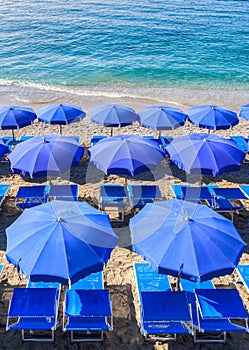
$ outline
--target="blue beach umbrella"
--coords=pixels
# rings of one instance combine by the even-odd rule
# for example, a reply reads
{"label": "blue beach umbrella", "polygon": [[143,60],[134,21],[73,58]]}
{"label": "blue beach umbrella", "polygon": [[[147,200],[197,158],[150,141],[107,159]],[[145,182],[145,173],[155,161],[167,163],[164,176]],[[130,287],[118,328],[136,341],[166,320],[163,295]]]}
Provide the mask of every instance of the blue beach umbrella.
{"label": "blue beach umbrella", "polygon": [[117,243],[117,238],[111,226],[108,215],[101,212],[84,202],[72,202],[56,200],[25,210],[16,221],[6,229],[7,239],[6,259],[33,281],[59,282],[64,284],[73,283],[79,279],[93,272],[101,271],[108,260],[113,249]]}
{"label": "blue beach umbrella", "polygon": [[130,220],[130,227],[132,242],[132,249],[149,262],[154,269],[161,273],[196,281],[196,280],[205,281],[221,275],[231,274],[238,263],[246,247],[245,243],[242,239],[231,221],[222,216],[206,206],[182,200],[174,199],[172,200],[155,202],[151,204],[147,204],[137,215]]}
{"label": "blue beach umbrella", "polygon": [[37,116],[39,121],[49,124],[55,124],[60,125],[60,134],[62,134],[62,125],[71,124],[69,123],[77,122],[84,118],[86,114],[80,107],[78,107],[66,104],[53,104],[55,105],[50,105],[45,107],[41,109],[37,112]]}
{"label": "blue beach umbrella", "polygon": [[241,107],[240,108],[239,114],[241,118],[246,119],[244,120],[249,120],[249,104],[245,105]]}
{"label": "blue beach umbrella", "polygon": [[206,128],[210,130],[228,129],[238,124],[239,120],[237,114],[232,111],[218,106],[210,105],[204,105],[202,106],[198,106],[191,108],[187,111],[188,119],[194,124],[202,128]]}
{"label": "blue beach umbrella", "polygon": [[234,141],[229,139],[223,138],[214,134],[196,133],[186,135],[175,138],[166,148],[166,152],[169,155],[170,161],[180,168],[190,174],[203,174],[215,176],[219,175],[225,172],[238,171],[240,168],[241,163],[245,157],[245,152],[238,148],[238,147]]}
{"label": "blue beach umbrella", "polygon": [[5,143],[1,137],[0,140],[0,160],[5,154],[9,153],[9,148]]}
{"label": "blue beach umbrella", "polygon": [[117,104],[102,104],[91,108],[88,112],[89,117],[91,121],[104,126],[111,127],[111,135],[112,137],[113,127],[123,127],[131,124],[137,120],[138,116],[134,109],[124,106]]}
{"label": "blue beach umbrella", "polygon": [[32,124],[36,118],[36,114],[32,108],[25,107],[21,106],[6,106],[0,108],[0,129],[4,130],[9,129],[13,130],[12,131],[13,138],[14,140],[14,129],[18,129]]}
{"label": "blue beach umbrella", "polygon": [[163,160],[165,155],[164,151],[160,148],[156,142],[136,135],[119,135],[101,140],[95,145],[89,149],[90,155],[90,162],[107,175],[113,174],[134,176],[144,171],[147,171],[154,168]]}
{"label": "blue beach umbrella", "polygon": [[141,125],[147,128],[154,130],[159,130],[161,133],[161,130],[172,130],[184,125],[185,121],[186,121],[187,115],[185,114],[178,108],[166,106],[150,106],[143,109],[138,112],[139,118],[138,120]]}
{"label": "blue beach umbrella", "polygon": [[62,174],[69,170],[73,167],[78,165],[84,153],[84,149],[77,141],[70,137],[55,135],[51,134],[51,135],[36,136],[17,145],[8,157],[13,172],[26,176],[35,177],[49,176],[54,177]]}

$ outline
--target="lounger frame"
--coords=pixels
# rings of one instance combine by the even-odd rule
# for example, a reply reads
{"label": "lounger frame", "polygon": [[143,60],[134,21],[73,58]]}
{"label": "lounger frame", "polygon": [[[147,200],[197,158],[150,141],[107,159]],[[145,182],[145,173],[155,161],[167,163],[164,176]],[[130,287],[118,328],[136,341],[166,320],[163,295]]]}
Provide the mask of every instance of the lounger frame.
{"label": "lounger frame", "polygon": [[[10,314],[12,300],[10,300],[9,304],[7,320],[6,327],[6,331],[13,330],[21,330],[21,334],[22,342],[55,342],[55,331],[57,327],[58,319],[58,314],[60,291],[56,288],[52,288],[56,295],[54,307],[54,313],[53,317],[45,314],[37,316],[33,315],[23,315],[19,316],[16,314]],[[30,321],[30,325],[27,324],[26,321]],[[44,289],[42,288],[31,288],[36,289]],[[25,289],[23,288],[15,288],[18,289]],[[25,323],[21,324],[22,320]],[[49,326],[51,321],[51,327]],[[43,288],[46,289],[51,289],[49,288]],[[47,322],[47,325],[44,324]]]}

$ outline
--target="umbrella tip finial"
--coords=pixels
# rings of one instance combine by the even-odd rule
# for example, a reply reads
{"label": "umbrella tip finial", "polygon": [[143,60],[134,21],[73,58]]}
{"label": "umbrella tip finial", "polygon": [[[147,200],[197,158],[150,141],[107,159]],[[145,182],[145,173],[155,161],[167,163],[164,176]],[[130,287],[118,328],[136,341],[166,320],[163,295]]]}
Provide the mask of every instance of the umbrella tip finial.
{"label": "umbrella tip finial", "polygon": [[58,217],[57,220],[59,222],[64,222],[65,221],[62,217]]}
{"label": "umbrella tip finial", "polygon": [[207,142],[207,138],[205,136],[203,139],[203,142]]}
{"label": "umbrella tip finial", "polygon": [[190,221],[190,217],[188,216],[186,216],[185,219],[185,221]]}

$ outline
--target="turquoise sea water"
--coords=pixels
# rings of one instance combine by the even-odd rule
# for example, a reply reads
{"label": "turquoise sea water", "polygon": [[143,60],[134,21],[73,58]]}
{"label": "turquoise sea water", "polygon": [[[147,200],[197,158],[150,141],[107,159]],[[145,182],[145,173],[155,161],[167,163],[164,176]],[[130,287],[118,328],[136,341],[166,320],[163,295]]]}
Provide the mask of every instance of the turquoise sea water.
{"label": "turquoise sea water", "polygon": [[46,87],[64,87],[92,89],[96,92],[100,89],[141,89],[145,88],[156,89],[179,87],[245,90],[249,88],[249,1],[209,0],[135,0],[118,1],[114,0],[91,1],[77,0],[42,0],[2,0],[0,6],[0,86],[23,85]]}

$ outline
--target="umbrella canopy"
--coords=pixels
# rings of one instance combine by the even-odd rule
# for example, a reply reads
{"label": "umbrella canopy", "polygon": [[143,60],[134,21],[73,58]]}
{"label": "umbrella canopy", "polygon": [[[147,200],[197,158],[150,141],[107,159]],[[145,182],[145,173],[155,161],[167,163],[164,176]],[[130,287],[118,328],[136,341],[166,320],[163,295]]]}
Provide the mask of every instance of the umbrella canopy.
{"label": "umbrella canopy", "polygon": [[239,113],[240,117],[246,120],[249,120],[249,104],[246,105],[241,107]]}
{"label": "umbrella canopy", "polygon": [[139,118],[138,120],[141,125],[147,128],[154,130],[172,130],[184,125],[185,121],[186,121],[187,115],[185,114],[178,108],[166,106],[150,106],[143,109],[138,112]]}
{"label": "umbrella canopy", "polygon": [[75,122],[77,122],[83,118],[85,117],[86,113],[79,107],[74,106],[66,104],[56,104],[48,106],[47,106],[41,109],[37,112],[37,116],[39,121],[49,124],[55,124],[60,125],[60,134],[62,133],[62,129],[61,126],[64,125]]}
{"label": "umbrella canopy", "polygon": [[186,135],[175,138],[166,148],[166,152],[169,156],[171,161],[181,169],[185,170],[188,174],[204,174],[216,176],[225,172],[236,171],[240,169],[241,162],[244,160],[245,154],[236,144],[233,140],[223,138],[213,134],[197,133]]}
{"label": "umbrella canopy", "polygon": [[0,159],[6,154],[9,152],[9,148],[5,143],[1,137],[0,140]]}
{"label": "umbrella canopy", "polygon": [[90,162],[107,175],[111,174],[126,175],[134,176],[144,171],[146,171],[157,166],[164,158],[165,154],[163,150],[161,150],[157,143],[142,137],[134,135],[119,135],[101,140],[95,145],[89,149],[90,155]]}
{"label": "umbrella canopy", "polygon": [[218,106],[210,105],[204,105],[202,106],[197,106],[189,109],[187,112],[189,120],[194,124],[202,128],[206,128],[211,130],[228,129],[234,126],[240,122],[236,113],[232,111]]}
{"label": "umbrella canopy", "polygon": [[104,126],[111,127],[111,137],[112,135],[112,127],[123,127],[131,124],[137,120],[138,116],[134,109],[124,106],[117,104],[101,104],[103,105],[96,106],[87,111],[91,121]]}
{"label": "umbrella canopy", "polygon": [[7,239],[7,245],[6,256],[7,260],[15,266],[29,278],[33,281],[46,281],[50,282],[55,281],[66,284],[70,281],[73,283],[79,279],[91,273],[102,270],[104,265],[108,260],[113,249],[117,243],[117,238],[111,226],[109,216],[92,207],[85,202],[70,202],[70,206],[68,201],[54,200],[42,205],[25,210],[18,218],[15,222],[6,229]]}
{"label": "umbrella canopy", "polygon": [[13,137],[14,139],[14,129],[18,129],[32,124],[36,118],[37,117],[33,109],[31,108],[20,106],[6,106],[0,108],[0,129],[4,130],[7,129],[11,129],[12,131]]}
{"label": "umbrella canopy", "polygon": [[73,167],[78,165],[80,160],[84,153],[84,149],[77,141],[70,137],[61,136],[52,134],[52,135],[37,136],[18,144],[8,157],[13,172],[21,174],[25,176],[35,177],[48,176],[57,176],[62,174],[69,170]]}
{"label": "umbrella canopy", "polygon": [[232,222],[206,206],[182,200],[173,199],[173,200],[155,202],[152,204],[148,204],[134,217],[130,221],[130,226],[133,248],[134,251],[138,253],[151,264],[152,267],[160,273],[193,280],[199,280],[204,281],[218,276],[232,273],[245,249],[246,245],[239,235]]}

